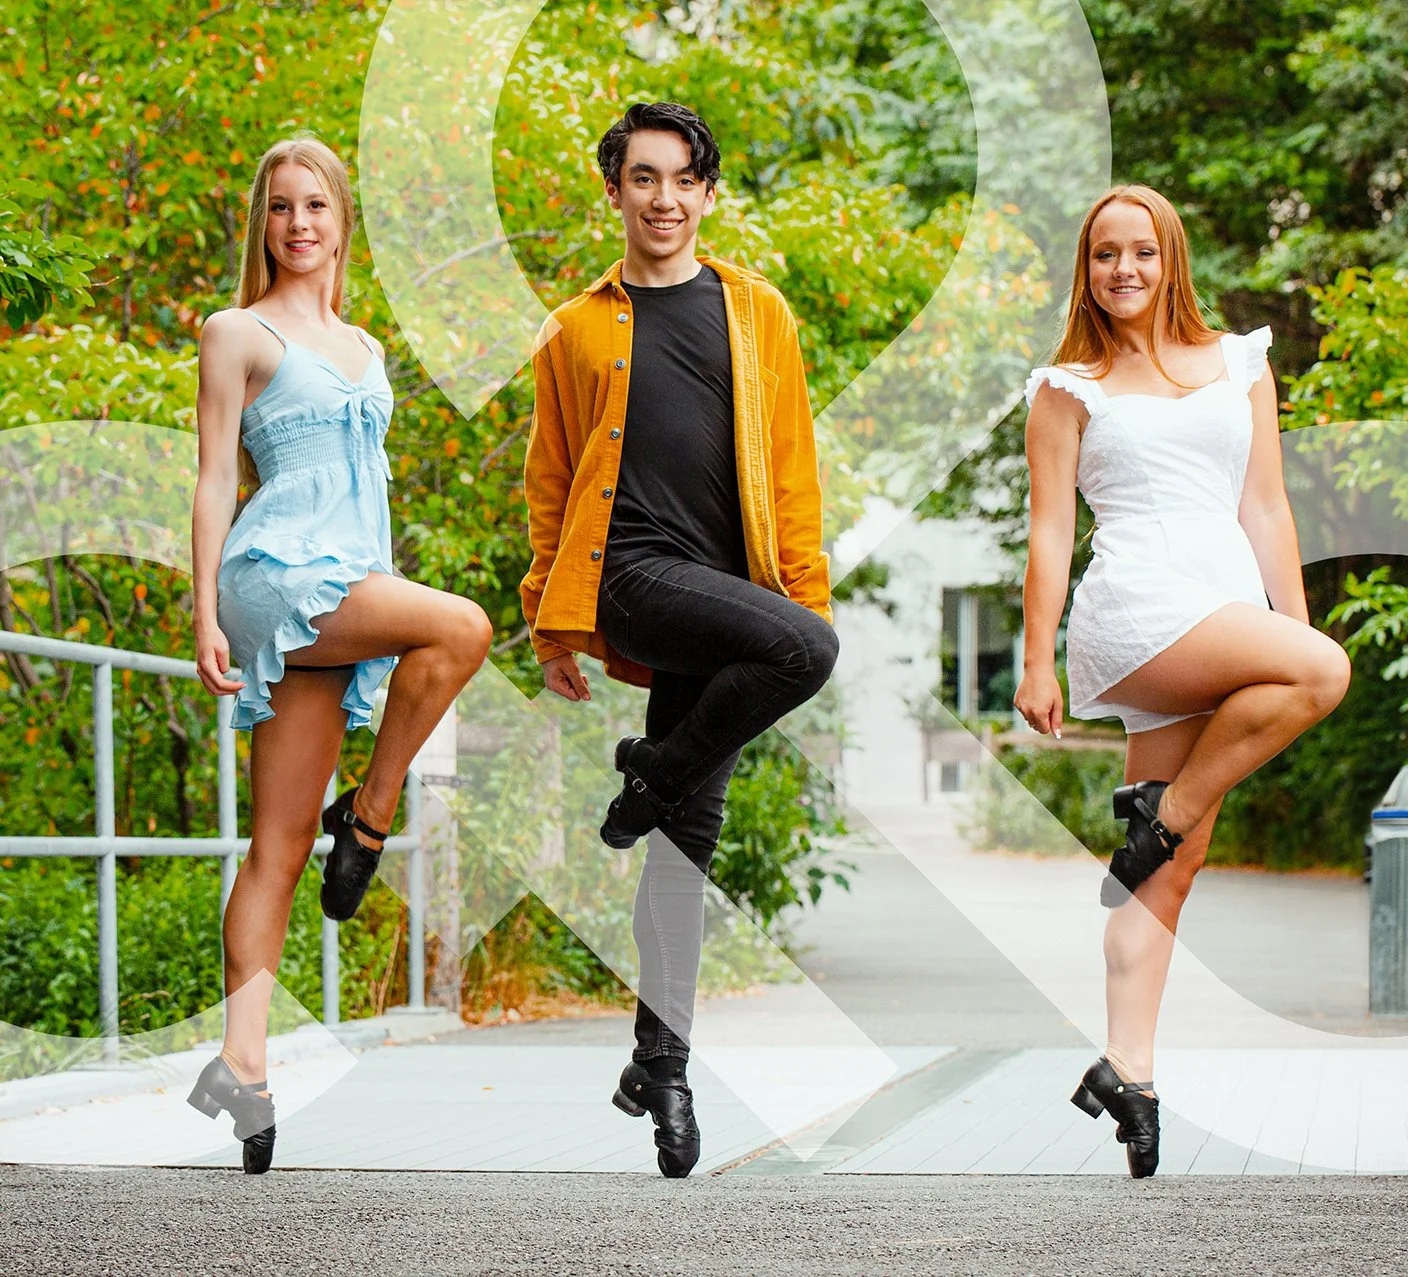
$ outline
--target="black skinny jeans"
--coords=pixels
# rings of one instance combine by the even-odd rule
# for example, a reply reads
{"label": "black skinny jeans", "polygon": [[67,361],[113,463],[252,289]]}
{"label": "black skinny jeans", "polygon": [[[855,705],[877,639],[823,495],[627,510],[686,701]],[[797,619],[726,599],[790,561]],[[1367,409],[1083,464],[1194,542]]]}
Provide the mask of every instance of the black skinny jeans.
{"label": "black skinny jeans", "polygon": [[653,670],[645,733],[656,745],[654,760],[664,782],[685,795],[666,824],[649,836],[647,855],[635,903],[633,930],[641,958],[634,1058],[687,1057],[702,943],[704,882],[722,827],[727,786],[742,747],[821,689],[835,665],[839,644],[831,626],[813,612],[749,581],[684,559],[659,557],[606,568],[599,597],[598,621],[608,642],[623,655]]}

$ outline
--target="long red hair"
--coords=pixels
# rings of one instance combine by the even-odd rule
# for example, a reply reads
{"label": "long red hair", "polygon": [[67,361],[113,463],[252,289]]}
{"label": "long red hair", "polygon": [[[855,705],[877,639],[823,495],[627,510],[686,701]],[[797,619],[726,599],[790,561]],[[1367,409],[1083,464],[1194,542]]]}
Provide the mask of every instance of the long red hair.
{"label": "long red hair", "polygon": [[1165,340],[1181,345],[1200,345],[1216,339],[1217,333],[1206,322],[1193,284],[1186,233],[1178,213],[1168,199],[1148,186],[1132,184],[1113,187],[1099,198],[1088,211],[1081,228],[1066,322],[1054,361],[1061,365],[1083,365],[1095,380],[1109,373],[1118,349],[1107,313],[1095,302],[1090,283],[1090,251],[1093,224],[1102,210],[1116,200],[1144,208],[1152,218],[1163,271],[1153,305],[1149,308],[1147,333],[1152,361],[1162,375],[1169,377],[1159,358],[1158,343]]}

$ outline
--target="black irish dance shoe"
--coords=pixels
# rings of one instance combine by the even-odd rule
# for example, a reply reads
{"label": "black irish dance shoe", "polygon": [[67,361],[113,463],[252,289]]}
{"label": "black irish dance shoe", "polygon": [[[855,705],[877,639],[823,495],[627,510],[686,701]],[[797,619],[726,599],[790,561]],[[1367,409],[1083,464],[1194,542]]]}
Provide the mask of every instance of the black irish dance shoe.
{"label": "black irish dance shoe", "polygon": [[1080,1084],[1071,1098],[1071,1102],[1094,1119],[1107,1110],[1117,1123],[1116,1140],[1125,1144],[1130,1175],[1134,1178],[1150,1177],[1156,1172],[1159,1159],[1159,1102],[1156,1096],[1144,1094],[1153,1090],[1152,1083],[1127,1083],[1121,1080],[1106,1058],[1102,1057],[1088,1068]]}
{"label": "black irish dance shoe", "polygon": [[234,1118],[234,1134],[243,1144],[243,1168],[246,1174],[263,1174],[270,1168],[276,1135],[275,1114],[272,1096],[259,1094],[267,1089],[267,1081],[241,1083],[222,1056],[216,1056],[204,1068],[186,1102],[212,1120],[224,1109]]}
{"label": "black irish dance shoe", "polygon": [[599,835],[608,846],[623,850],[631,848],[639,839],[667,821],[678,804],[679,796],[665,794],[658,785],[652,785],[642,774],[642,769],[649,769],[652,742],[643,737],[625,737],[618,742],[615,752],[615,769],[624,775],[625,781],[621,793],[611,800]]}
{"label": "black irish dance shoe", "polygon": [[334,837],[334,845],[326,859],[320,898],[322,911],[329,919],[340,922],[350,919],[356,912],[374,876],[382,851],[368,848],[356,838],[354,830],[383,843],[389,834],[373,828],[355,814],[352,804],[359,787],[344,792],[322,814],[322,829]]}
{"label": "black irish dance shoe", "polygon": [[1149,780],[1119,787],[1113,793],[1114,818],[1128,822],[1126,844],[1116,851],[1101,889],[1101,903],[1109,909],[1126,903],[1134,890],[1164,864],[1172,860],[1183,837],[1170,831],[1157,815],[1160,798],[1168,786],[1167,782]]}
{"label": "black irish dance shoe", "polygon": [[693,1111],[691,1090],[686,1079],[685,1060],[667,1056],[647,1061],[633,1061],[624,1069],[612,1101],[617,1108],[636,1118],[650,1112],[655,1127],[654,1140],[658,1150],[657,1161],[662,1174],[669,1178],[687,1177],[700,1157],[700,1134]]}

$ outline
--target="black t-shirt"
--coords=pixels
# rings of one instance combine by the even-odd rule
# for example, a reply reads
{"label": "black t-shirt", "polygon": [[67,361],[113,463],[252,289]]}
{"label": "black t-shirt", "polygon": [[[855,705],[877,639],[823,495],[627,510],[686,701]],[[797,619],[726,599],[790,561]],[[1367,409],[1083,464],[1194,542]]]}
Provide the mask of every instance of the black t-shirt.
{"label": "black t-shirt", "polygon": [[732,370],[722,281],[714,270],[704,265],[692,280],[672,286],[648,287],[622,283],[631,300],[634,317],[629,387],[620,466],[606,550],[608,566],[657,555],[677,556],[743,577],[748,575],[736,467]]}

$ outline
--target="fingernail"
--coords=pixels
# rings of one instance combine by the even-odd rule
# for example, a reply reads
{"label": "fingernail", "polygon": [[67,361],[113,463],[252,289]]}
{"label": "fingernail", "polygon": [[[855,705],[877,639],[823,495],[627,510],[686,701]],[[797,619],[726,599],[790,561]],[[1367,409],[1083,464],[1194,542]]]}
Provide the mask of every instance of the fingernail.
{"label": "fingernail", "polygon": [[1056,728],[1054,731],[1054,735],[1057,740],[1061,739],[1062,734],[1060,729]]}

